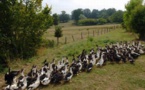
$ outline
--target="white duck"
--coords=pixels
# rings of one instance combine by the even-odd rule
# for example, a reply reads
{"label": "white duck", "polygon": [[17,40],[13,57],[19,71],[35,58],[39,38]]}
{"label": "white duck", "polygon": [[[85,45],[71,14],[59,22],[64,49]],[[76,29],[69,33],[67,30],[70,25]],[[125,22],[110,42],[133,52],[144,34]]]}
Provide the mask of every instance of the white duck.
{"label": "white duck", "polygon": [[63,73],[63,77],[65,77],[68,71],[68,65],[65,65],[63,70],[61,72]]}
{"label": "white duck", "polygon": [[83,70],[82,69],[82,63],[80,59],[77,64],[79,67],[79,71]]}
{"label": "white duck", "polygon": [[48,85],[50,83],[51,79],[50,80],[51,72],[53,71],[49,70],[46,70],[48,71],[44,74],[44,78],[41,80],[41,84],[44,85]]}
{"label": "white duck", "polygon": [[100,57],[100,53],[101,53],[100,49],[98,49],[96,55],[97,56],[96,60],[98,60]]}
{"label": "white duck", "polygon": [[92,54],[92,64],[95,65],[96,63],[96,61],[95,54]]}
{"label": "white duck", "polygon": [[23,82],[19,82],[18,85],[18,86],[21,90],[25,90],[27,86],[27,77],[28,79],[27,75],[26,78],[25,76]]}
{"label": "white duck", "polygon": [[13,80],[13,81],[12,85],[8,85],[3,89],[6,90],[16,90],[20,88],[17,86],[18,80],[17,82],[17,78],[16,76]]}
{"label": "white duck", "polygon": [[96,66],[102,66],[104,62],[103,55],[104,57],[104,55],[103,51],[100,59],[97,63]]}
{"label": "white duck", "polygon": [[144,49],[139,48],[139,54],[141,54],[141,55],[145,53],[143,50]]}
{"label": "white duck", "polygon": [[27,87],[27,90],[35,90],[40,84],[40,76],[41,76],[37,71],[37,77],[36,81],[35,81]]}
{"label": "white duck", "polygon": [[87,67],[87,72],[90,72],[92,70],[93,66],[93,61],[91,59]]}
{"label": "white duck", "polygon": [[65,81],[70,81],[73,76],[72,66],[71,68],[70,66],[70,69],[68,73],[67,73],[65,77]]}
{"label": "white duck", "polygon": [[59,61],[58,60],[57,69],[58,70],[60,70],[63,66],[63,62]]}

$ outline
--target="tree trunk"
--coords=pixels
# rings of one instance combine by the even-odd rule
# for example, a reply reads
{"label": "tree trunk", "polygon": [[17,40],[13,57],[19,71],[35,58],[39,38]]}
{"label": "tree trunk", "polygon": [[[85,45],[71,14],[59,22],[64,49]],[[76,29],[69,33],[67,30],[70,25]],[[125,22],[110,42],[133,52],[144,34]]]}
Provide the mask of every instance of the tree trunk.
{"label": "tree trunk", "polygon": [[57,45],[59,45],[59,38],[57,36]]}

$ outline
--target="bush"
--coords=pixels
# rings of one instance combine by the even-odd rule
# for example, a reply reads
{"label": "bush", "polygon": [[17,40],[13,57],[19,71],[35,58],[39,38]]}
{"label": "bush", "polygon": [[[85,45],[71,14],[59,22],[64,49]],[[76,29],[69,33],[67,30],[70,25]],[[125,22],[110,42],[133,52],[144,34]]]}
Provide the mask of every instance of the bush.
{"label": "bush", "polygon": [[43,40],[42,46],[48,48],[48,47],[53,48],[55,45],[55,41],[53,40]]}
{"label": "bush", "polygon": [[88,37],[88,41],[93,42],[94,40],[94,38],[92,37]]}
{"label": "bush", "polygon": [[97,23],[98,25],[102,25],[107,23],[107,20],[103,18],[99,18],[98,20],[97,18]]}
{"label": "bush", "polygon": [[79,20],[78,24],[81,25],[96,25],[97,24],[97,20],[95,19],[81,19],[83,20]]}
{"label": "bush", "polygon": [[53,48],[55,45],[55,44],[54,40],[48,40],[48,47],[49,47]]}

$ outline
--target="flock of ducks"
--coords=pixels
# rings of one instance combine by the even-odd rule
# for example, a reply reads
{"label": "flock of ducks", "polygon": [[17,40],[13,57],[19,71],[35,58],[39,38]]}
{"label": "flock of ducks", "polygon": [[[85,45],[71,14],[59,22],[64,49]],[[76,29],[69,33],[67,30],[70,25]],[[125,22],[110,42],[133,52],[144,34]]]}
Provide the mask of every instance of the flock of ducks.
{"label": "flock of ducks", "polygon": [[62,60],[61,60],[56,63],[55,62],[57,61],[53,60],[51,61],[53,62],[48,62],[46,59],[43,63],[43,66],[38,70],[37,66],[33,65],[29,73],[25,75],[24,73],[24,69],[23,69],[19,71],[11,71],[9,68],[9,70],[5,75],[5,79],[7,86],[3,88],[5,89],[3,90],[34,90],[40,86],[38,85],[43,85],[45,86],[51,84],[49,83],[54,83],[54,84],[62,82],[60,81],[69,82],[72,78],[73,76],[77,75],[82,71],[86,72],[90,72],[92,70],[93,66],[101,67],[107,63],[105,62],[116,63],[124,63],[129,62],[132,64],[134,64],[136,58],[145,53],[144,50],[144,46],[140,43],[142,42],[131,42],[133,43],[125,42],[119,42],[115,44],[106,45],[105,48],[100,47],[97,45],[96,44],[97,49],[96,50],[92,49],[90,50],[88,54],[87,54],[86,50],[83,50],[81,54],[76,57],[74,55],[71,63],[70,63],[67,57],[63,57]]}

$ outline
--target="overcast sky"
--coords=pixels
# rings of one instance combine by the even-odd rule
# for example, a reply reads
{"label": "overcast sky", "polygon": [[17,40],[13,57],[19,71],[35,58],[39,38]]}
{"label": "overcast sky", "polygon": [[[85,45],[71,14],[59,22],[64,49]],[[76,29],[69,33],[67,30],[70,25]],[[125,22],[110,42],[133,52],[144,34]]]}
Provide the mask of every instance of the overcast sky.
{"label": "overcast sky", "polygon": [[62,10],[67,11],[65,12],[71,14],[72,10],[80,8],[85,9],[85,8],[89,8],[90,10],[95,9],[96,9],[100,10],[105,8],[106,9],[110,8],[114,8],[118,10],[125,10],[125,5],[131,0],[43,0],[43,6],[45,6],[47,2],[48,6],[52,6],[52,13],[56,13],[60,14]]}

